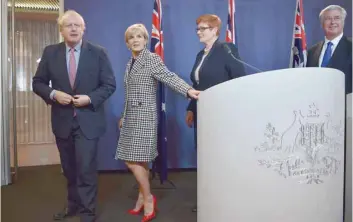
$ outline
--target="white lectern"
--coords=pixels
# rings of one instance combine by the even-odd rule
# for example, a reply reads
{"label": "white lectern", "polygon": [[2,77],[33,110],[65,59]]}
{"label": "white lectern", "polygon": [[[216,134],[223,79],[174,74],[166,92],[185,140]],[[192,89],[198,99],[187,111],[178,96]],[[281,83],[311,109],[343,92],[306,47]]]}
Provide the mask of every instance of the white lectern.
{"label": "white lectern", "polygon": [[344,151],[344,132],[345,110],[344,74],[340,71],[328,68],[298,68],[265,72],[240,78],[223,83],[202,92],[198,104],[198,222],[342,222],[343,211]]}
{"label": "white lectern", "polygon": [[352,148],[352,93],[351,93],[346,96],[346,156],[345,161],[346,159],[345,188],[345,222],[352,222],[352,161],[353,157]]}

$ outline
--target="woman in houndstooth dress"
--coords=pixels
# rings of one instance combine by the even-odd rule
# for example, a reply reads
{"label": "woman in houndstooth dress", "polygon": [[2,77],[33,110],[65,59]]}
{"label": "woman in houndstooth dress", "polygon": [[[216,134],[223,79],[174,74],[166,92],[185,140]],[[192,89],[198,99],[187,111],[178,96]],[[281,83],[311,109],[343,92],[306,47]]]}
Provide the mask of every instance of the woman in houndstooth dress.
{"label": "woman in houndstooth dress", "polygon": [[124,78],[125,96],[124,112],[119,123],[121,130],[116,155],[116,159],[124,160],[128,167],[133,173],[139,184],[140,188],[139,196],[135,208],[129,211],[130,214],[137,214],[144,209],[144,217],[143,221],[149,221],[155,217],[155,211],[156,199],[150,192],[148,163],[154,160],[158,156],[157,147],[157,103],[156,98],[158,81],[163,83],[175,91],[185,96],[197,99],[199,92],[195,90],[175,74],[169,71],[158,55],[150,52],[146,47],[148,40],[148,33],[144,25],[140,24],[136,24],[129,27],[125,33],[125,40],[128,47],[132,52],[132,56],[127,65]]}

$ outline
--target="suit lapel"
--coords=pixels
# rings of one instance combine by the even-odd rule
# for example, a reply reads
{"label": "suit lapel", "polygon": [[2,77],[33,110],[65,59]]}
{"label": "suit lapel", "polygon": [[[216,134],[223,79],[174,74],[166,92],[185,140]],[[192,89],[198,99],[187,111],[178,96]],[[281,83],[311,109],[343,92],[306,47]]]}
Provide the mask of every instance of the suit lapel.
{"label": "suit lapel", "polygon": [[[135,62],[134,63],[132,68],[128,75],[128,80],[129,80],[140,71],[143,67],[146,61],[146,57],[147,57],[149,52],[147,51],[149,50],[145,49],[140,52],[140,53],[137,57]],[[130,66],[128,70],[129,72],[130,68]],[[130,64],[131,66],[131,61]]]}
{"label": "suit lapel", "polygon": [[90,48],[89,50],[88,44],[84,41],[82,41],[82,45],[81,47],[80,54],[76,76],[74,85],[74,89],[76,89],[78,86],[80,79],[85,71],[84,68],[85,64],[87,64]]}
{"label": "suit lapel", "polygon": [[124,83],[125,82],[126,84],[129,77],[130,68],[132,63],[132,59],[130,59],[127,64],[125,71]]}
{"label": "suit lapel", "polygon": [[62,69],[59,72],[62,77],[65,82],[66,80],[66,85],[68,85],[70,89],[71,89],[69,77],[67,63],[67,57],[66,46],[64,42],[60,45],[58,60],[58,65],[59,69]]}
{"label": "suit lapel", "polygon": [[322,49],[324,43],[323,41],[319,43],[314,52],[313,59],[314,59],[313,63],[316,67],[320,67],[319,60]]}
{"label": "suit lapel", "polygon": [[332,67],[336,64],[337,64],[340,58],[343,58],[340,56],[344,51],[345,49],[346,51],[347,45],[345,44],[346,42],[345,36],[343,36],[339,42],[329,62],[328,67]]}
{"label": "suit lapel", "polygon": [[195,83],[196,86],[197,83],[195,77],[195,71],[196,69],[199,65],[201,61],[203,54],[203,52],[199,52],[201,53],[198,53],[196,60],[191,73],[191,77],[190,77],[193,83]]}
{"label": "suit lapel", "polygon": [[199,70],[199,79],[202,77],[200,77],[205,64],[207,64],[207,61],[210,57],[214,51],[216,47],[220,44],[221,44],[218,39],[214,42],[214,43],[206,56],[205,55],[204,61],[203,61]]}

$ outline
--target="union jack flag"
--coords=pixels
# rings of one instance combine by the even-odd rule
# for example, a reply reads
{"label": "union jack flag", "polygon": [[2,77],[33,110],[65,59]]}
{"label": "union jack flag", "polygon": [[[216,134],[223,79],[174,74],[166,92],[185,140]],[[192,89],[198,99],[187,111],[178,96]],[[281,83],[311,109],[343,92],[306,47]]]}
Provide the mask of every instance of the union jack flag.
{"label": "union jack flag", "polygon": [[302,0],[297,0],[296,7],[294,25],[293,35],[292,46],[290,61],[290,66],[291,68],[304,67],[306,66],[307,58],[307,52],[306,37],[304,25],[304,14],[303,9]]}
{"label": "union jack flag", "polygon": [[231,42],[234,44],[236,44],[235,27],[235,4],[234,0],[229,0],[228,3],[228,17],[226,33],[226,42]]}
{"label": "union jack flag", "polygon": [[[152,173],[154,178],[156,172],[158,173],[160,178],[160,182],[163,183],[167,178],[168,169],[167,152],[167,136],[166,132],[167,128],[166,110],[165,95],[165,88],[162,83],[158,82],[157,105],[159,107],[158,118],[158,135],[157,146],[159,155],[155,160],[152,165]],[[162,26],[162,9],[161,0],[155,0],[154,5],[152,19],[152,24],[151,47],[151,52],[158,54],[163,61],[164,59],[163,31]]]}
{"label": "union jack flag", "polygon": [[162,9],[161,0],[155,0],[154,5],[152,19],[152,28],[151,47],[151,51],[156,53],[157,54],[164,60],[164,52],[163,43],[164,37],[163,39],[162,19]]}

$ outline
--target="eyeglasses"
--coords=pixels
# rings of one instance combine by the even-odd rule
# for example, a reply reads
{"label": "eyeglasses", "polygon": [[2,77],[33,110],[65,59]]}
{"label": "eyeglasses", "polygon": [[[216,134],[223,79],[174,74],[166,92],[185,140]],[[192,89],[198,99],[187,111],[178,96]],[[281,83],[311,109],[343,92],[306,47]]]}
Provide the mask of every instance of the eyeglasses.
{"label": "eyeglasses", "polygon": [[196,32],[200,31],[203,32],[207,29],[212,29],[212,27],[198,27],[197,29],[196,27]]}

